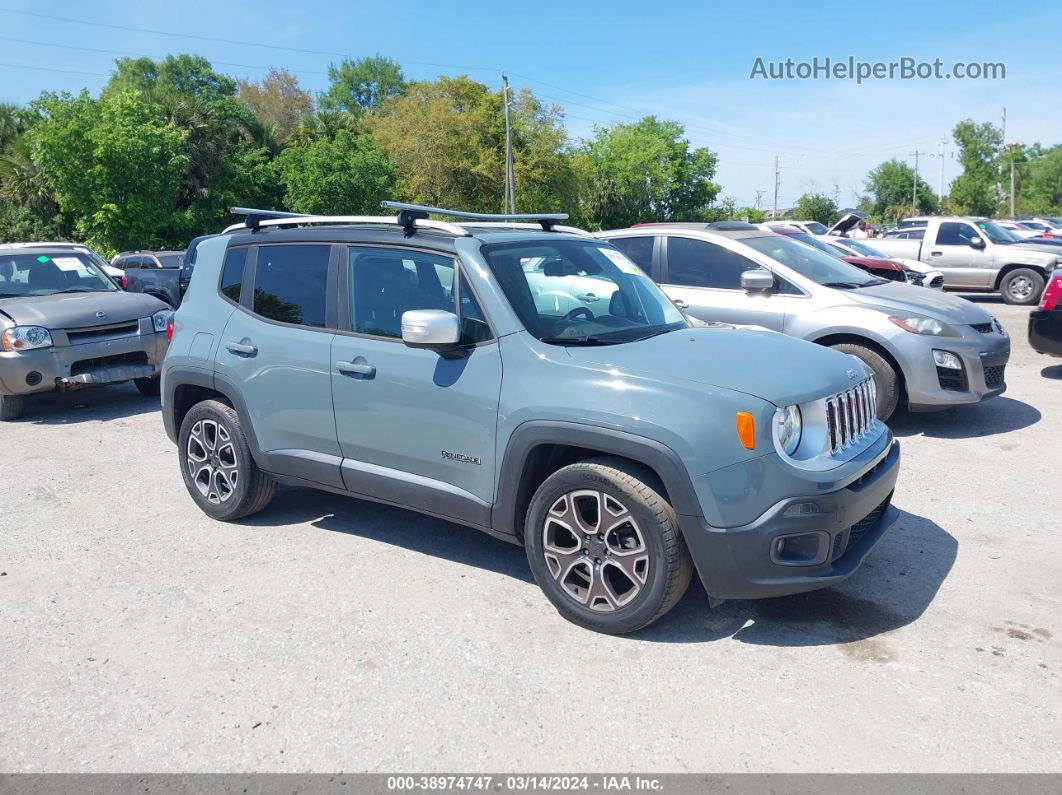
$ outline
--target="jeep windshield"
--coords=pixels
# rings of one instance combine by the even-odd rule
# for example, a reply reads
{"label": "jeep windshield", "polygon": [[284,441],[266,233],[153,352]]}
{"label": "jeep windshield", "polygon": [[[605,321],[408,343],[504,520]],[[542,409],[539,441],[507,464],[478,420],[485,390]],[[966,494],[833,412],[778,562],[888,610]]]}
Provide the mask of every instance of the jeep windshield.
{"label": "jeep windshield", "polygon": [[853,289],[885,283],[885,280],[872,277],[865,272],[831,254],[827,254],[784,235],[772,234],[762,236],[745,238],[740,241],[753,249],[788,267],[802,276],[821,285],[846,289]]}
{"label": "jeep windshield", "polygon": [[87,254],[75,251],[44,253],[37,251],[0,255],[0,297],[4,298],[51,295],[61,293],[100,292],[114,292],[119,290]]}
{"label": "jeep windshield", "polygon": [[555,239],[547,241],[528,241],[484,245],[482,252],[512,307],[527,330],[540,340],[554,344],[588,345],[632,342],[690,326],[683,315],[646,274],[620,251],[599,241]]}

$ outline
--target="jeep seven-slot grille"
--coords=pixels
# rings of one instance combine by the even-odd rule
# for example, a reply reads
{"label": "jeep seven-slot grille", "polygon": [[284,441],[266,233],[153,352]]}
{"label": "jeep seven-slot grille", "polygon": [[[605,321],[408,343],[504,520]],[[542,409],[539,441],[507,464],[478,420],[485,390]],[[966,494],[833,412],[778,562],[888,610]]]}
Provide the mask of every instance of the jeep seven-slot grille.
{"label": "jeep seven-slot grille", "polygon": [[830,437],[831,453],[836,454],[862,439],[871,429],[876,418],[876,393],[872,377],[854,386],[826,399],[826,417],[828,430]]}

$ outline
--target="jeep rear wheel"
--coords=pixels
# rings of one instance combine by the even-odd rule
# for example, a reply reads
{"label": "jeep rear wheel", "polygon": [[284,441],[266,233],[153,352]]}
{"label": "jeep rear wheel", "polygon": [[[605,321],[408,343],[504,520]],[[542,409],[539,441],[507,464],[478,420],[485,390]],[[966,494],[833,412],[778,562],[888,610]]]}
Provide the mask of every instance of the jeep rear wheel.
{"label": "jeep rear wheel", "polygon": [[0,421],[7,421],[17,419],[23,414],[25,405],[25,397],[21,395],[0,395]]}
{"label": "jeep rear wheel", "polygon": [[182,475],[189,493],[200,508],[215,519],[229,522],[264,510],[274,494],[275,482],[258,468],[248,447],[239,415],[227,405],[213,399],[196,404],[183,419],[178,439],[178,446]]}
{"label": "jeep rear wheel", "polygon": [[1000,283],[1000,292],[1005,302],[1014,305],[1032,305],[1038,303],[1044,286],[1044,277],[1036,271],[1028,268],[1018,268],[1007,273]]}
{"label": "jeep rear wheel", "polygon": [[643,628],[667,613],[687,590],[692,574],[692,562],[680,533],[676,514],[650,473],[619,459],[601,458],[569,465],[552,474],[536,491],[528,511],[525,528],[525,546],[534,578],[561,615],[580,626],[604,633],[623,634]]}

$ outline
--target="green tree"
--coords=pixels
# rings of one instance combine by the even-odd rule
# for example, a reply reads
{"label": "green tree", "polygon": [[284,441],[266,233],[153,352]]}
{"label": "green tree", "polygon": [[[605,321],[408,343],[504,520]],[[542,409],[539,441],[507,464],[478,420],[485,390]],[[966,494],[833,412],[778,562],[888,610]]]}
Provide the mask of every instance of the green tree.
{"label": "green tree", "polygon": [[313,101],[310,93],[300,88],[297,78],[285,69],[271,69],[260,82],[240,80],[238,98],[251,110],[262,125],[271,131],[272,136],[279,142],[285,142],[305,119],[309,118],[313,111]]}
{"label": "green tree", "polygon": [[196,55],[169,55],[158,61],[146,57],[117,59],[114,73],[100,95],[133,91],[143,96],[148,96],[165,104],[164,98],[168,95],[174,98],[191,98],[208,102],[235,96],[238,86],[237,81],[226,75],[216,72],[206,58]]}
{"label": "green tree", "polygon": [[1030,214],[1062,214],[1062,145],[1057,145],[1042,151],[1038,148],[1015,172],[1021,176],[1016,205],[1018,212]]}
{"label": "green tree", "polygon": [[949,199],[961,213],[972,215],[993,215],[997,209],[1000,198],[997,187],[999,183],[999,167],[998,160],[1000,149],[1003,143],[1001,131],[989,122],[978,124],[968,119],[957,124],[953,131],[953,137],[959,149],[959,158],[964,171],[950,184]]}
{"label": "green tree", "polygon": [[330,64],[328,70],[330,85],[328,90],[318,98],[323,110],[347,112],[356,115],[376,109],[387,100],[402,95],[407,85],[399,63],[378,55],[355,60],[345,59],[338,65]]}
{"label": "green tree", "polygon": [[660,121],[650,116],[633,123],[620,123],[595,128],[594,137],[583,145],[580,155],[584,186],[584,214],[595,224],[605,228],[625,226],[646,221],[701,220],[707,216],[720,188],[712,179],[715,173],[717,157],[706,148],[691,149],[680,124],[673,121]]}
{"label": "green tree", "polygon": [[368,133],[357,135],[345,130],[339,130],[333,139],[321,139],[307,145],[287,148],[277,157],[277,165],[284,188],[284,203],[295,211],[316,214],[375,214],[379,212],[380,202],[391,197],[394,190],[393,167],[383,152],[374,145]]}
{"label": "green tree", "polygon": [[158,233],[175,213],[182,176],[187,168],[186,135],[152,105],[132,92],[110,92],[98,102],[83,92],[79,97],[46,95],[36,104],[42,119],[29,130],[31,153],[47,184],[54,190],[60,208],[74,217],[78,235],[103,251],[112,252],[123,248],[148,247],[161,243]]}
{"label": "green tree", "polygon": [[[870,213],[881,218],[894,220],[905,215],[910,215],[912,210],[912,191],[915,176],[914,171],[909,165],[899,159],[893,159],[880,164],[868,174],[865,184],[869,197]],[[919,176],[917,180],[917,195],[919,212],[930,214],[939,213],[939,202],[928,183]]]}
{"label": "green tree", "polygon": [[840,213],[836,202],[826,194],[818,193],[805,193],[799,197],[793,210],[794,217],[801,220],[814,220],[829,227],[838,220]]}

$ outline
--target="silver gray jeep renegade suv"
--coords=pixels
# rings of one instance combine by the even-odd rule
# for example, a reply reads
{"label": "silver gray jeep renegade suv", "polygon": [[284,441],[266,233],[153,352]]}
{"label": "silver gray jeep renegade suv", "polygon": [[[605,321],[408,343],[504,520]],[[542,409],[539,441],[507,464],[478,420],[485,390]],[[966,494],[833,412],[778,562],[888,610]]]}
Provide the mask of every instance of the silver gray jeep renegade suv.
{"label": "silver gray jeep renegade suv", "polygon": [[[695,569],[712,599],[778,596],[829,586],[849,576],[898,517],[890,502],[897,475],[898,445],[874,412],[874,384],[865,365],[848,355],[777,333],[724,327],[694,328],[646,275],[613,245],[556,223],[567,216],[478,216],[390,203],[398,217],[316,217],[245,210],[247,220],[200,244],[195,277],[176,315],[173,340],[163,368],[163,416],[190,496],[207,514],[229,521],[265,509],[277,482],[318,488],[404,507],[465,524],[525,547],[536,581],[563,616],[585,627],[613,634],[634,631],[659,618],[679,600]],[[428,219],[430,215],[464,219],[459,223]]]}

